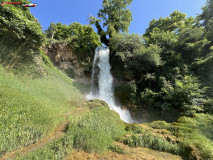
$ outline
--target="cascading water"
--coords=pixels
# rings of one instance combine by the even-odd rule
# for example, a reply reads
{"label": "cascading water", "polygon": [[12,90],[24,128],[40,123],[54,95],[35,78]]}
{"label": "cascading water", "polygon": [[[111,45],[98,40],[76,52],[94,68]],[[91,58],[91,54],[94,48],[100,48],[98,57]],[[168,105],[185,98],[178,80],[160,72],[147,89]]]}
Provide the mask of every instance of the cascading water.
{"label": "cascading water", "polygon": [[[88,95],[88,99],[99,99],[105,101],[110,107],[110,109],[115,111],[119,114],[121,119],[125,122],[130,123],[132,122],[132,119],[130,114],[128,110],[125,110],[118,106],[116,106],[114,97],[113,82],[113,78],[110,72],[111,67],[109,63],[109,49],[104,47],[97,47],[95,53],[92,70],[92,84],[90,94]],[[98,85],[95,85],[95,78],[96,74],[98,77]],[[96,68],[97,66],[99,69],[98,74]]]}

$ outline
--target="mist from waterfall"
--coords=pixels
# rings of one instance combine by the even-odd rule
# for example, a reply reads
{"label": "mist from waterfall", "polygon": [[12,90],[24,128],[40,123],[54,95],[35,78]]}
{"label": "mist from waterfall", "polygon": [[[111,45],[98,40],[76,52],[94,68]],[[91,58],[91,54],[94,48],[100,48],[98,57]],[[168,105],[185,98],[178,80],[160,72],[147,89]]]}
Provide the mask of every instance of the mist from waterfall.
{"label": "mist from waterfall", "polygon": [[[87,95],[88,99],[99,99],[105,101],[110,107],[110,109],[115,111],[119,114],[121,119],[125,122],[127,123],[131,123],[132,121],[131,115],[130,114],[128,110],[123,109],[115,104],[114,92],[113,85],[113,78],[110,72],[111,67],[109,61],[109,49],[105,47],[100,47],[100,46],[96,48],[93,64],[92,71],[92,83],[90,92],[88,96]],[[98,77],[98,84],[95,84],[95,79],[97,79]]]}

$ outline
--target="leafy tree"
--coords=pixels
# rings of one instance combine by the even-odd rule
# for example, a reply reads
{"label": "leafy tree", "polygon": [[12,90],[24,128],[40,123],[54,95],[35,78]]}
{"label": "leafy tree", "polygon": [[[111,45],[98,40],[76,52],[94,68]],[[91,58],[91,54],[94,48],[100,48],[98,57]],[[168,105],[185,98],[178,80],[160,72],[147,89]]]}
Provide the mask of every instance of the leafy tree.
{"label": "leafy tree", "polygon": [[55,23],[51,23],[49,27],[45,32],[46,36],[49,38],[53,39],[56,31],[56,27],[57,27]]}
{"label": "leafy tree", "polygon": [[195,23],[195,19],[192,17],[186,18],[186,14],[182,13],[178,11],[173,11],[175,12],[171,13],[169,17],[163,18],[162,17],[159,19],[158,20],[154,19],[151,21],[149,26],[144,35],[146,38],[150,37],[152,32],[157,28],[161,31],[166,32],[177,32],[182,28],[189,26],[191,26]]}
{"label": "leafy tree", "polygon": [[179,43],[177,49],[177,51],[181,53],[183,58],[187,64],[191,64],[194,60],[203,56],[205,56],[206,53],[204,51],[206,45],[210,43],[209,42],[206,38],[205,36],[205,32],[204,28],[195,26],[195,27],[192,28],[192,27],[189,28],[187,27],[183,29],[182,30],[179,34],[178,36]]}
{"label": "leafy tree", "polygon": [[64,24],[60,23],[54,24],[55,23],[51,23],[49,28],[45,31],[48,39],[49,38],[50,38],[61,41],[67,41],[73,49],[75,49],[79,51],[87,51],[92,48],[96,48],[100,43],[98,34],[96,33],[90,25],[83,25],[79,23],[75,22],[68,26]]}
{"label": "leafy tree", "polygon": [[208,24],[206,26],[206,31],[207,29],[206,35],[207,39],[212,43],[209,44],[213,45],[213,26],[212,28],[213,24],[213,18],[210,20],[209,20]]}
{"label": "leafy tree", "polygon": [[192,17],[186,18],[186,14],[184,14],[178,11],[174,11],[169,17],[163,18],[162,17],[158,20],[152,20],[149,27],[144,35],[146,43],[149,44],[155,44],[159,46],[163,49],[162,56],[163,60],[168,60],[168,58],[167,53],[176,52],[176,55],[181,54],[183,59],[187,64],[191,64],[195,59],[205,55],[206,54],[202,51],[206,48],[205,47],[209,42],[206,38],[204,32],[205,34],[205,31],[203,27],[199,27],[197,23],[195,18]]}
{"label": "leafy tree", "polygon": [[[150,44],[150,47],[142,46],[134,51],[136,56],[133,59],[130,63],[130,67],[132,67],[134,71],[135,69],[135,74],[138,74],[150,72],[151,72],[158,68],[157,67],[161,65],[161,59],[160,55],[161,51],[162,51],[160,47],[156,45]],[[139,76],[138,78],[140,78]]]}
{"label": "leafy tree", "polygon": [[[191,75],[191,65],[196,60],[207,56],[206,48],[209,43],[205,35],[205,31],[204,27],[198,25],[198,23],[196,19],[192,17],[186,18],[187,15],[175,10],[169,17],[152,20],[143,37],[141,37],[135,34],[131,35],[125,34],[115,34],[110,40],[111,51],[114,52],[114,56],[111,60],[112,72],[117,79],[123,80],[126,82],[124,86],[118,87],[121,91],[123,93],[129,92],[130,97],[126,96],[126,99],[138,105],[152,107],[163,112],[168,112],[172,109],[177,109],[186,114],[191,114],[197,112],[202,112],[206,102],[204,96],[205,88],[201,88],[201,82]],[[126,84],[131,84],[132,84],[133,80],[136,87],[136,93],[132,94]],[[118,94],[121,99],[125,98]]]}
{"label": "leafy tree", "polygon": [[141,92],[142,100],[145,103],[151,107],[153,107],[157,108],[163,112],[168,112],[171,108],[175,108],[181,111],[185,114],[189,114],[190,115],[197,112],[202,112],[203,110],[203,106],[205,102],[204,96],[205,88],[201,88],[201,85],[197,79],[191,76],[184,76],[184,77],[180,79],[176,79],[174,84],[169,81],[167,81],[165,77],[161,77],[160,80],[162,84],[162,87],[160,92],[156,92],[147,88],[146,88],[144,92]]}
{"label": "leafy tree", "polygon": [[[103,8],[99,10],[98,15],[99,19],[95,19],[97,18],[91,16],[90,19],[90,23],[95,25],[101,38],[102,43],[103,43],[108,46],[109,45],[109,41],[106,37],[108,34],[110,39],[112,37],[117,33],[122,32],[128,32],[128,28],[132,19],[132,14],[130,10],[126,7],[129,6],[131,4],[132,0],[103,0],[102,6]],[[105,27],[108,29],[105,31],[103,30],[100,24],[101,21],[103,21],[103,28]]]}
{"label": "leafy tree", "polygon": [[67,25],[60,23],[56,23],[58,24],[51,23],[49,28],[45,31],[47,38],[53,38],[54,40],[63,41],[67,43],[75,52],[75,53],[79,53],[77,55],[80,61],[87,62],[90,64],[94,54],[94,51],[96,47],[101,45],[98,35],[90,25],[83,25],[79,23],[75,22],[73,24]]}
{"label": "leafy tree", "polygon": [[198,16],[199,20],[203,20],[202,25],[206,27],[207,26],[209,22],[213,20],[213,0],[207,0],[206,5],[203,7],[202,8],[203,11],[202,14],[201,14]]}
{"label": "leafy tree", "polygon": [[51,23],[48,29],[45,31],[47,38],[49,38],[57,40],[67,40],[70,36],[71,35],[69,30],[69,26],[66,25],[61,23],[56,23],[58,24]]}
{"label": "leafy tree", "polygon": [[128,35],[130,34],[116,34],[115,36],[111,38],[110,43],[111,52],[115,53],[114,54],[113,58],[111,60],[112,71],[115,77],[119,79],[128,79],[128,80],[132,79],[132,70],[131,72],[128,68],[131,61],[136,55],[136,52],[133,52],[137,49],[144,45],[142,37],[136,34]]}
{"label": "leafy tree", "polygon": [[198,16],[198,20],[201,20],[201,25],[204,26],[207,32],[206,31],[206,35],[209,41],[210,39],[211,43],[209,44],[213,45],[213,26],[212,28],[213,24],[213,0],[207,0],[206,4],[203,8],[202,6],[203,13]]}
{"label": "leafy tree", "polygon": [[116,34],[115,36],[111,38],[110,43],[110,47],[113,52],[116,52],[116,56],[121,60],[119,61],[126,61],[127,58],[134,56],[134,52],[132,52],[136,49],[140,49],[139,48],[144,45],[143,39],[142,36],[140,36],[136,34]]}
{"label": "leafy tree", "polygon": [[177,42],[177,36],[175,32],[165,31],[163,31],[158,28],[154,28],[152,32],[150,32],[150,34],[149,38],[145,37],[147,43],[150,44],[154,44],[160,46],[162,48],[168,48],[166,49],[170,48],[170,49],[174,48]]}
{"label": "leafy tree", "polygon": [[[11,5],[4,5],[4,7],[0,6],[0,42],[1,42],[0,46],[1,50],[0,57],[3,61],[13,61],[19,59],[25,59],[29,60],[33,58],[31,57],[33,53],[38,52],[38,51],[45,39],[45,37],[41,29],[41,27],[36,18],[31,14],[30,13],[29,9],[21,6]],[[21,0],[21,2],[29,2],[26,0]]]}
{"label": "leafy tree", "polygon": [[116,88],[115,92],[118,97],[119,97],[122,103],[127,104],[136,104],[136,100],[137,96],[136,98],[137,90],[137,86],[135,82],[136,81],[131,81],[126,83],[125,83],[122,85]]}

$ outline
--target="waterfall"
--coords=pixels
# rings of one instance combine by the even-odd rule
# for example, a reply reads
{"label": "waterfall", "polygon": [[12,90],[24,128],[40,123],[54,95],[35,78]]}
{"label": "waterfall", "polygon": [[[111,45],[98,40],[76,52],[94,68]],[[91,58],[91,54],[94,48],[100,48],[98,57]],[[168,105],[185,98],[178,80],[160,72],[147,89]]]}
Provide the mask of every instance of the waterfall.
{"label": "waterfall", "polygon": [[[132,122],[132,119],[130,114],[128,110],[125,110],[115,104],[114,92],[113,85],[113,78],[110,72],[111,67],[109,61],[109,49],[104,47],[97,47],[95,53],[92,70],[92,83],[90,93],[87,97],[89,98],[87,99],[99,99],[105,101],[110,107],[110,109],[115,111],[119,114],[121,119],[125,122],[130,123]],[[95,81],[95,76],[97,76],[98,80],[98,84],[96,86]],[[99,70],[97,72],[97,66]]]}

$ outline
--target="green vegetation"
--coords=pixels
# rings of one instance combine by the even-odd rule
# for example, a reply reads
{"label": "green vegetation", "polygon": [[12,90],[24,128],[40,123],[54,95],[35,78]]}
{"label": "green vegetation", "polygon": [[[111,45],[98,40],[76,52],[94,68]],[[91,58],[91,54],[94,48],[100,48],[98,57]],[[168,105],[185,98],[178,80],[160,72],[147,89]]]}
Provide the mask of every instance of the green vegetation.
{"label": "green vegetation", "polygon": [[22,157],[17,156],[16,160],[17,159],[22,160],[39,159],[49,159],[54,160],[65,159],[65,158],[70,152],[72,148],[72,137],[64,136],[66,137],[60,138],[62,139],[55,140],[43,148],[38,149],[34,152],[29,153],[26,155],[25,155]]}
{"label": "green vegetation", "polygon": [[[0,48],[1,48],[0,57],[1,63],[5,64],[3,65],[11,64],[11,65],[15,63],[16,65],[20,63],[20,61],[29,61],[33,56],[35,52],[38,52],[38,50],[41,46],[45,39],[45,37],[41,29],[41,27],[36,18],[30,13],[29,8],[24,8],[20,6],[8,5],[3,6],[5,7],[0,7],[0,14],[1,12],[0,21],[0,36],[1,41]],[[19,2],[29,2],[26,0],[22,0]],[[9,3],[12,0],[8,0]]]}
{"label": "green vegetation", "polygon": [[183,150],[181,145],[174,142],[169,142],[169,141],[162,138],[158,136],[150,135],[150,132],[144,132],[143,134],[139,135],[134,135],[124,140],[124,143],[129,145],[131,147],[141,147],[150,148],[155,150],[169,152],[175,154],[183,155]]}
{"label": "green vegetation", "polygon": [[[90,24],[94,24],[96,27],[98,31],[99,36],[100,34],[101,42],[103,43],[107,46],[109,46],[109,39],[107,39],[107,35],[109,35],[109,38],[113,37],[116,33],[124,32],[128,32],[128,28],[132,19],[132,15],[131,11],[126,7],[129,6],[131,4],[132,0],[119,0],[121,1],[115,0],[103,0],[102,7],[104,8],[99,10],[98,15],[99,19],[96,18],[92,16],[90,18]],[[104,31],[101,26],[100,23],[103,19],[103,28],[106,27],[107,27],[107,31]]]}
{"label": "green vegetation", "polygon": [[161,151],[164,151],[172,153],[181,155],[187,159],[213,159],[213,145],[212,140],[213,126],[212,128],[213,117],[212,115],[200,114],[195,114],[192,118],[186,117],[181,117],[177,122],[171,123],[167,123],[163,121],[155,121],[151,123],[143,125],[130,124],[126,128],[127,130],[132,132],[132,135],[124,138],[123,141],[126,145],[127,144],[132,147],[145,147]]}
{"label": "green vegetation", "polygon": [[90,101],[84,104],[75,111],[69,118],[69,123],[66,131],[66,135],[59,139],[53,141],[47,145],[43,148],[38,149],[23,156],[16,156],[22,160],[29,159],[63,159],[70,153],[72,148],[80,150],[83,150],[87,152],[102,153],[111,150],[124,154],[122,149],[112,144],[115,140],[119,140],[126,132],[124,123],[120,119],[118,114],[113,111],[111,111],[105,102],[98,100],[93,100],[95,101]]}
{"label": "green vegetation", "polygon": [[206,30],[206,33],[205,33],[208,40],[212,42],[209,44],[213,45],[213,30],[212,26],[213,22],[213,1],[211,0],[207,0],[206,5],[203,7],[202,8],[203,11],[202,14],[198,16],[198,19],[202,21],[202,26],[204,26]]}
{"label": "green vegetation", "polygon": [[151,124],[144,125],[132,124],[128,124],[125,129],[131,133],[131,136],[125,137],[123,140],[124,143],[129,145],[131,147],[143,147],[150,148],[156,150],[168,152],[175,154],[184,155],[184,146],[176,141],[176,137],[172,136],[171,132],[170,132],[166,129],[170,129],[171,127],[170,125],[165,122],[157,121],[157,126],[167,126],[167,128],[162,127],[156,128],[159,129],[159,128],[163,130],[153,130],[153,129],[146,126],[153,126],[152,124],[156,122],[152,122]]}
{"label": "green vegetation", "polygon": [[125,133],[125,127],[124,123],[120,120],[119,115],[113,111],[111,111],[105,102],[101,102],[95,101],[93,102],[89,102],[87,105],[91,110],[84,115],[75,119],[71,119],[71,121],[68,127],[68,129],[67,134],[73,136],[74,141],[73,143],[75,148],[89,152],[93,152],[100,153],[108,150],[111,146],[114,140],[119,140]]}
{"label": "green vegetation", "polygon": [[[212,47],[208,45],[211,43],[206,35],[206,30],[200,23],[198,18],[194,18],[192,17],[186,18],[186,15],[178,11],[174,11],[169,17],[152,20],[143,37],[136,34],[118,34],[113,36],[110,40],[112,73],[118,79],[124,82],[114,90],[115,92],[122,102],[129,106],[136,105],[149,110],[155,110],[162,113],[168,113],[175,108],[179,114],[190,115],[194,113],[207,112],[211,112],[212,104],[212,70]],[[211,7],[210,0],[204,8]]]}
{"label": "green vegetation", "polygon": [[127,154],[124,149],[119,146],[116,145],[112,145],[110,148],[111,151],[121,154]]}
{"label": "green vegetation", "polygon": [[47,38],[49,38],[49,41],[63,42],[68,44],[75,52],[78,57],[79,61],[82,61],[86,63],[92,63],[92,60],[94,55],[94,51],[96,47],[101,45],[98,35],[90,25],[83,25],[79,23],[75,22],[68,26],[64,24],[59,23],[53,24],[55,23],[51,23],[49,28],[45,31]]}
{"label": "green vegetation", "polygon": [[[118,141],[133,147],[144,147],[180,155],[187,159],[213,159],[213,62],[213,0],[207,0],[206,5],[202,8],[203,12],[195,18],[191,17],[186,18],[185,14],[176,10],[167,17],[152,20],[144,35],[128,34],[128,28],[132,19],[132,14],[127,7],[131,4],[132,0],[103,0],[103,8],[99,10],[98,19],[90,16],[90,22],[97,27],[98,35],[90,25],[85,25],[75,22],[67,26],[60,23],[51,23],[49,28],[43,33],[40,24],[30,13],[29,9],[18,6],[10,5],[0,6],[0,119],[0,157],[25,147],[40,143],[44,140],[50,138],[44,145],[29,151],[25,154],[16,155],[16,159],[65,159],[72,149],[101,154],[111,150],[120,154],[127,154],[124,149],[113,143]],[[156,121],[146,124],[126,124],[120,120],[119,115],[110,109],[105,102],[98,100],[85,102],[83,96],[79,91],[85,92],[87,86],[76,81],[74,82],[53,66],[49,59],[41,48],[47,43],[67,43],[77,56],[79,61],[91,66],[95,48],[103,43],[110,47],[110,60],[113,76],[122,82],[115,90],[116,95],[124,105],[133,110],[141,108],[152,111],[152,115],[159,114],[167,115],[175,112],[179,118],[176,122],[168,123],[164,121]],[[62,122],[66,123],[58,139],[51,136]],[[63,70],[72,77],[74,73],[72,69]],[[103,30],[100,24],[101,20],[106,31]],[[29,2],[26,0],[21,0],[21,2]]]}
{"label": "green vegetation", "polygon": [[169,124],[165,122],[163,124],[159,122],[154,122],[148,125],[153,128],[158,129],[167,129],[174,135],[178,137],[178,141],[184,146],[190,149],[189,150],[189,154],[191,158],[198,159],[212,159],[213,157],[213,145],[212,141],[213,137],[212,138],[213,128],[212,121],[213,123],[213,117],[212,115],[204,114],[196,114],[191,118],[187,117],[183,117],[178,120],[178,121],[171,124]]}
{"label": "green vegetation", "polygon": [[[78,90],[73,87],[71,80],[67,81],[67,77],[55,69],[53,68],[48,71],[49,75],[45,77],[38,79],[34,79],[25,74],[19,73],[19,75],[15,75],[12,73],[8,73],[1,65],[0,70],[0,116],[1,120],[0,129],[0,155],[4,155],[5,153],[36,142],[50,134],[51,134],[56,126],[64,117],[58,115],[65,113],[69,110],[72,110],[74,106],[83,100]],[[48,66],[45,68],[48,69]]]}

